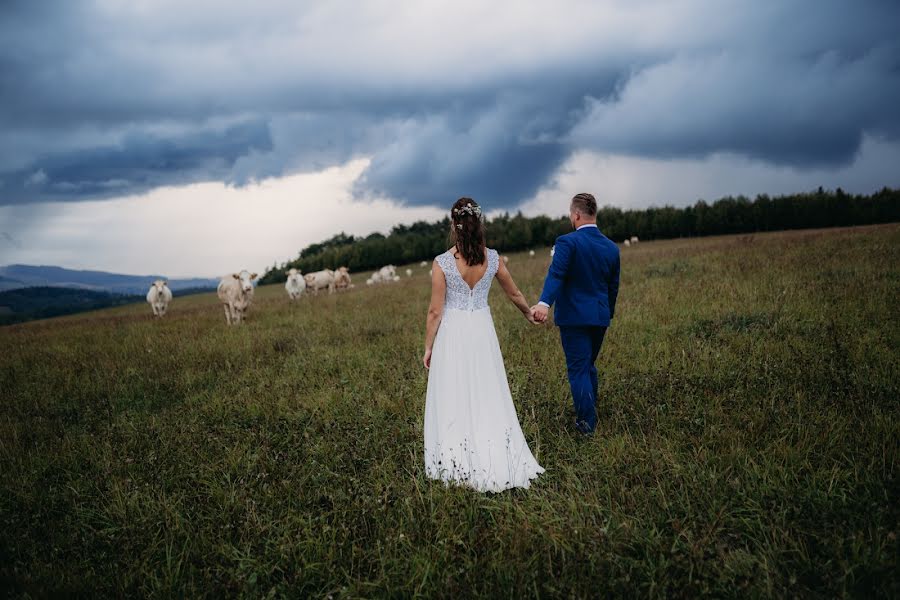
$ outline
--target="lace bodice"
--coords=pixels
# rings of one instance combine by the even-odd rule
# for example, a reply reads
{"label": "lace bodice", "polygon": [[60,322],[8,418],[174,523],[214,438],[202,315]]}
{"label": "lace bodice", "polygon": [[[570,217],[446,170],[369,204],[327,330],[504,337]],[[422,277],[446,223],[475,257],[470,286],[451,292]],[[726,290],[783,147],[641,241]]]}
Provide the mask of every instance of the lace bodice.
{"label": "lace bodice", "polygon": [[499,267],[499,255],[494,249],[487,249],[487,269],[481,279],[475,284],[474,288],[470,288],[461,275],[457,267],[454,255],[448,251],[436,257],[436,261],[445,275],[447,289],[444,309],[449,308],[466,311],[472,311],[487,308],[488,295],[493,278],[496,274]]}

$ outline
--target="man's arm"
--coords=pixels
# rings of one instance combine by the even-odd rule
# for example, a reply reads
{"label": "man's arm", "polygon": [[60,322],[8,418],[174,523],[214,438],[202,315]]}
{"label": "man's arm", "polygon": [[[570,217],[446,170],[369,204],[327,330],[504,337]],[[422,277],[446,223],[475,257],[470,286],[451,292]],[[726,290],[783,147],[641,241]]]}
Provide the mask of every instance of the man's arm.
{"label": "man's arm", "polygon": [[614,315],[620,281],[620,255],[617,253],[612,271],[608,283],[608,292],[609,302],[610,318],[612,319]]}
{"label": "man's arm", "polygon": [[556,240],[556,245],[554,255],[546,277],[541,295],[539,304],[547,307],[551,306],[556,300],[562,288],[571,263],[573,249],[571,241],[565,237],[561,237]]}

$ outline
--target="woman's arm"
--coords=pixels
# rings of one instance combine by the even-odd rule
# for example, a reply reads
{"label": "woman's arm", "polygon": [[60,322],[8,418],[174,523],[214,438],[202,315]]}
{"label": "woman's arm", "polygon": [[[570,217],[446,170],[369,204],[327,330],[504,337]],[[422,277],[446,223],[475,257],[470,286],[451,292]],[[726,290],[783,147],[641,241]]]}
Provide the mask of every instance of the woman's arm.
{"label": "woman's arm", "polygon": [[426,321],[425,353],[423,359],[423,363],[426,368],[430,368],[432,350],[435,338],[441,321],[446,292],[446,283],[444,273],[436,261],[434,261],[432,267],[432,292],[431,299],[427,314]]}
{"label": "woman's arm", "polygon": [[532,315],[531,309],[523,295],[516,285],[504,261],[500,259],[499,267],[496,276],[504,292],[509,299],[523,314],[529,322],[536,323]]}

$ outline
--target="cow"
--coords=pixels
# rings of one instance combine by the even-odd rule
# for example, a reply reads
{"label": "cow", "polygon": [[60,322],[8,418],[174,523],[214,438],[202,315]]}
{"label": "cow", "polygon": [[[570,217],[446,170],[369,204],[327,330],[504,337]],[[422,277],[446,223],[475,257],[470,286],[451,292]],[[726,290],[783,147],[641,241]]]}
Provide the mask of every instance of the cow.
{"label": "cow", "polygon": [[504,263],[504,264],[508,264],[509,260],[509,257],[505,255],[501,257]]}
{"label": "cow", "polygon": [[348,290],[353,287],[352,285],[348,267],[344,266],[338,268],[334,275],[335,279],[334,285],[336,290]]}
{"label": "cow", "polygon": [[413,273],[412,269],[407,268],[405,271],[407,277],[411,277]]}
{"label": "cow", "polygon": [[146,300],[151,306],[154,316],[161,318],[166,314],[167,308],[173,297],[171,290],[167,287],[167,282],[163,280],[155,280],[152,284],[146,296]]}
{"label": "cow", "polygon": [[387,265],[375,271],[367,282],[372,281],[370,285],[398,281],[399,278],[396,274],[396,268],[392,265]]}
{"label": "cow", "polygon": [[530,250],[529,253],[529,257],[533,257],[535,256],[535,252],[534,250]]}
{"label": "cow", "polygon": [[631,244],[630,240],[629,239],[625,239],[623,243],[625,247],[629,247]]}
{"label": "cow", "polygon": [[555,254],[555,243],[551,248],[550,253],[550,257],[553,258]]}
{"label": "cow", "polygon": [[295,300],[299,298],[306,289],[306,283],[299,269],[291,268],[288,272],[285,288],[290,300]]}
{"label": "cow", "polygon": [[304,275],[307,288],[312,291],[314,295],[318,295],[318,291],[327,287],[329,295],[335,292],[335,272],[329,269],[325,269]]}
{"label": "cow", "polygon": [[427,267],[429,263],[426,261],[421,261],[419,266],[422,268]]}
{"label": "cow", "polygon": [[246,270],[224,276],[219,283],[217,289],[217,294],[224,306],[226,321],[228,325],[238,325],[242,323],[252,301],[254,293],[253,282],[257,277],[257,273],[251,273]]}
{"label": "cow", "polygon": [[639,238],[636,236],[631,236],[630,240],[631,244],[635,244],[639,243]]}

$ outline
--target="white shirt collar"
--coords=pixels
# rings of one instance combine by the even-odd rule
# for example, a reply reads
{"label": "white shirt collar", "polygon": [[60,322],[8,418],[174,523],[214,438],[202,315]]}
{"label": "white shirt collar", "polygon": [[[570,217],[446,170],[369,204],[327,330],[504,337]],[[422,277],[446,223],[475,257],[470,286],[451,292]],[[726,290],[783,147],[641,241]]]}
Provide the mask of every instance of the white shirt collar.
{"label": "white shirt collar", "polygon": [[581,230],[581,229],[589,227],[597,228],[599,227],[595,224],[585,224],[578,227],[577,230]]}

